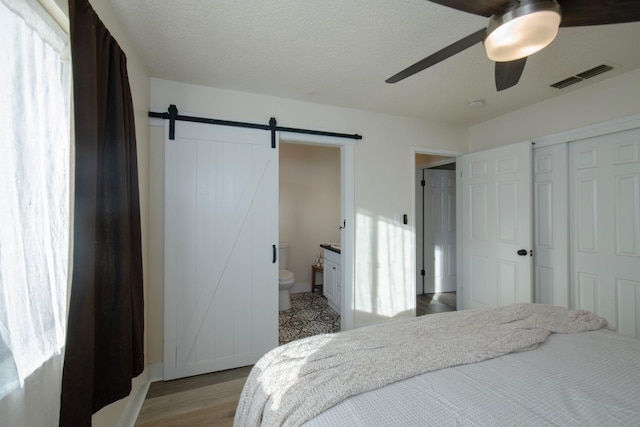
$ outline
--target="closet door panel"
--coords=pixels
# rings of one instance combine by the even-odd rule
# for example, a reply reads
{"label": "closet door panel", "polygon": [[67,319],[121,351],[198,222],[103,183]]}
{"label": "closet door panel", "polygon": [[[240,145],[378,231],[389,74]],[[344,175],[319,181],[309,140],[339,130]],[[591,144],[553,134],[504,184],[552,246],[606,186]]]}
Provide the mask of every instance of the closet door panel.
{"label": "closet door panel", "polygon": [[640,337],[640,159],[638,155],[640,143],[640,128],[582,140],[570,144],[571,156],[570,164],[571,180],[572,268],[575,307],[592,310],[606,318],[611,326],[628,335]]}
{"label": "closet door panel", "polygon": [[539,303],[569,307],[569,267],[568,244],[569,240],[568,223],[568,174],[567,167],[568,159],[567,144],[563,143],[535,149],[533,155],[534,195],[534,301]]}

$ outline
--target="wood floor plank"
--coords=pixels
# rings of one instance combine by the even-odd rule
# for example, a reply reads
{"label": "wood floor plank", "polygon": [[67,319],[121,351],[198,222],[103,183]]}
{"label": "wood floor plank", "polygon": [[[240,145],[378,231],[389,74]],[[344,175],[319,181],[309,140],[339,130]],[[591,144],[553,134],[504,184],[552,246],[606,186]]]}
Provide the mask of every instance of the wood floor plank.
{"label": "wood floor plank", "polygon": [[239,378],[246,378],[251,370],[252,366],[244,367],[222,371],[169,381],[160,381],[152,383],[147,394],[146,399],[158,397],[202,387]]}
{"label": "wood floor plank", "polygon": [[416,296],[416,315],[419,316],[427,314],[431,314],[451,311],[455,311],[455,308],[449,306],[438,301],[437,299],[433,298],[433,294],[420,294]]}
{"label": "wood floor plank", "polygon": [[[198,388],[146,399],[142,408],[136,424],[138,426],[149,425],[157,426],[172,425],[163,423],[179,418],[186,419],[192,414],[196,413],[201,418],[212,418],[223,420],[229,417],[230,412],[234,413],[246,378],[244,377]],[[181,425],[198,425],[184,423]],[[233,413],[230,418],[233,419]]]}
{"label": "wood floor plank", "polygon": [[151,421],[135,423],[137,427],[196,427],[205,426],[222,427],[233,426],[233,422],[236,408],[238,403],[238,399],[232,401],[220,403],[206,408],[172,416],[165,417]]}

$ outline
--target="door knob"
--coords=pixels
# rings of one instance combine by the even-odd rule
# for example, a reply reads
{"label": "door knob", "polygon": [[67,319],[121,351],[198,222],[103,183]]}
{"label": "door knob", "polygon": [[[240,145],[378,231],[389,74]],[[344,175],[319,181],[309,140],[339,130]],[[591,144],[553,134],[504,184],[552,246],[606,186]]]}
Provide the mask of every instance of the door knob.
{"label": "door knob", "polygon": [[520,256],[526,256],[528,253],[529,252],[525,249],[521,249],[517,251],[517,254]]}

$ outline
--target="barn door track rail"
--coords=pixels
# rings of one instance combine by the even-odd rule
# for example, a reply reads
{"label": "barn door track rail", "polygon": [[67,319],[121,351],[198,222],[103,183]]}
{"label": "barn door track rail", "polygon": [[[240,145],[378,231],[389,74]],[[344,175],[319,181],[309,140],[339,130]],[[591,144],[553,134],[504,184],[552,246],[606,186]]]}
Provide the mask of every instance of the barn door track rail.
{"label": "barn door track rail", "polygon": [[271,142],[272,148],[276,148],[276,131],[317,135],[358,140],[362,139],[362,136],[358,134],[348,134],[316,130],[277,126],[277,122],[275,118],[271,117],[268,124],[261,124],[241,122],[215,119],[180,115],[179,116],[177,106],[171,103],[167,112],[160,113],[156,112],[149,112],[149,117],[160,118],[170,121],[169,128],[169,140],[175,140],[175,121],[183,121],[208,124],[266,130],[271,132]]}

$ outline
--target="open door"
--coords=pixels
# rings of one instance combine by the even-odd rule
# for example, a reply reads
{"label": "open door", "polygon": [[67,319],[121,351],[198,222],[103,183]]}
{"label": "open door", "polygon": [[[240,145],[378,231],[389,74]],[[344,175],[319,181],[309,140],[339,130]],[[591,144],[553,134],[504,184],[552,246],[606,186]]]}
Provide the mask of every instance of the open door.
{"label": "open door", "polygon": [[529,141],[508,146],[465,155],[458,158],[458,177],[460,197],[461,226],[459,230],[461,237],[461,267],[462,276],[459,281],[462,285],[459,290],[462,295],[457,298],[463,309],[483,308],[532,301],[531,248],[532,225],[531,218],[531,146]]}
{"label": "open door", "polygon": [[184,122],[176,124],[175,140],[168,140],[168,128],[165,132],[165,309],[164,380],[250,365],[278,344],[278,264],[276,259],[278,240],[278,149],[272,148],[269,133],[258,130]]}
{"label": "open door", "polygon": [[428,294],[446,292],[456,292],[456,170],[432,169],[424,169],[424,200],[423,204],[424,228],[423,232],[424,252],[422,265],[425,272],[424,281],[424,293]]}

